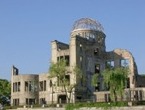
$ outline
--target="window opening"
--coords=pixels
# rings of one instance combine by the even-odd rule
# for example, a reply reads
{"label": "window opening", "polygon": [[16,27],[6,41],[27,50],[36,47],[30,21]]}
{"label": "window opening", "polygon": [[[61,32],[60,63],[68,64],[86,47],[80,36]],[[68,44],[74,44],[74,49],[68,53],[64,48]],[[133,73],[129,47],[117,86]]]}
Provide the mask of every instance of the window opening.
{"label": "window opening", "polygon": [[40,81],[39,83],[39,87],[40,91],[43,91],[43,81]]}
{"label": "window opening", "polygon": [[128,67],[129,65],[129,60],[127,59],[121,59],[121,67]]}
{"label": "window opening", "polygon": [[95,67],[95,73],[100,73],[100,64],[96,64]]}
{"label": "window opening", "polygon": [[70,75],[65,75],[66,84],[67,82],[69,86],[70,84]]}
{"label": "window opening", "polygon": [[99,48],[96,48],[94,51],[94,55],[97,56],[99,55]]}
{"label": "window opening", "polygon": [[20,91],[20,82],[18,82],[18,91]]}
{"label": "window opening", "polygon": [[82,44],[80,44],[80,50],[82,53]]}
{"label": "window opening", "polygon": [[66,66],[69,66],[70,60],[69,56],[67,56],[69,55],[65,56],[66,64]]}
{"label": "window opening", "polygon": [[127,86],[126,84],[127,88],[130,88],[130,80],[131,79],[127,78]]}
{"label": "window opening", "polygon": [[44,91],[46,91],[46,80],[44,80]]}
{"label": "window opening", "polygon": [[111,61],[107,61],[106,64],[106,68],[113,68],[114,66],[114,61],[113,60]]}
{"label": "window opening", "polygon": [[25,81],[25,91],[28,91],[28,83],[29,82]]}

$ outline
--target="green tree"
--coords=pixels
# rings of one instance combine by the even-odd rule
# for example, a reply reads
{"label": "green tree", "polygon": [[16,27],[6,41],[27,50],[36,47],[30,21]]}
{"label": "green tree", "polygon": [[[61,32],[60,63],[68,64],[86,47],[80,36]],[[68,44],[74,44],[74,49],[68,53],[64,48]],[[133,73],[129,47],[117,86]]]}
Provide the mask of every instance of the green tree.
{"label": "green tree", "polygon": [[112,100],[116,102],[118,97],[122,98],[120,99],[122,100],[125,87],[127,82],[127,78],[129,73],[128,68],[120,67],[116,68],[109,68],[104,70],[103,72],[103,76],[104,82],[109,89],[111,97]]}
{"label": "green tree", "polygon": [[4,79],[0,79],[0,103],[6,104],[7,102],[6,97],[9,98],[10,97],[11,89],[11,85],[9,81]]}
{"label": "green tree", "polygon": [[93,74],[91,82],[91,84],[93,87],[97,87],[98,85],[98,78],[100,76],[96,73],[94,74]]}
{"label": "green tree", "polygon": [[[82,77],[82,73],[80,69],[78,68],[80,67],[75,66],[77,67],[74,67],[72,71],[69,70],[66,64],[66,60],[62,59],[56,63],[51,63],[49,70],[49,78],[57,78],[57,84],[58,84],[57,86],[63,87],[66,97],[68,101],[69,104],[70,102],[70,100],[73,89],[75,88]],[[74,80],[73,83],[74,81],[73,85],[70,81],[70,74],[74,74]],[[65,76],[69,76],[69,78],[67,77]]]}

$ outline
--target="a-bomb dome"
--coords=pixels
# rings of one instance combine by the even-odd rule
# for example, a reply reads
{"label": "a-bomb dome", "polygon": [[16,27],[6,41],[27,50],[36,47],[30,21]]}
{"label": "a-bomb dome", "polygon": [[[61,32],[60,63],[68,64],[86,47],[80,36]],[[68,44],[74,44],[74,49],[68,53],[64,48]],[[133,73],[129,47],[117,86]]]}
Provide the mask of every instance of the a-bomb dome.
{"label": "a-bomb dome", "polygon": [[76,21],[75,22],[72,29],[72,33],[73,31],[82,30],[90,30],[99,31],[104,33],[104,29],[102,25],[97,21],[89,18],[82,18]]}

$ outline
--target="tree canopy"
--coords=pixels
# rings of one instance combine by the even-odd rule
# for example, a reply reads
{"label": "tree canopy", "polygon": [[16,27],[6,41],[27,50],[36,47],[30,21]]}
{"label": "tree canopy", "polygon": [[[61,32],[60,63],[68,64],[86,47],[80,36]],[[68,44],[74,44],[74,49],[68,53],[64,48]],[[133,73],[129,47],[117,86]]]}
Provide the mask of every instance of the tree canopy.
{"label": "tree canopy", "polygon": [[11,85],[9,81],[4,79],[0,79],[0,103],[4,103],[2,104],[8,103],[5,101],[7,100],[5,99],[10,97],[11,89]]}
{"label": "tree canopy", "polygon": [[109,89],[111,97],[112,100],[116,102],[118,97],[118,96],[122,99],[125,87],[126,87],[127,79],[129,73],[128,68],[120,67],[116,68],[113,68],[104,70],[103,72],[103,76],[104,82]]}
{"label": "tree canopy", "polygon": [[[69,71],[66,64],[66,60],[64,59],[62,59],[56,63],[51,63],[49,70],[49,78],[53,78],[56,77],[57,79],[57,84],[60,84],[56,86],[60,86],[63,87],[63,88],[65,92],[67,100],[68,98],[68,103],[70,102],[71,94],[71,93],[76,86],[77,84],[75,80],[78,80],[78,82],[81,77],[82,79],[82,73],[80,69],[78,68],[80,67],[75,66],[77,67],[74,67],[73,71]],[[71,83],[70,80],[70,74],[76,74],[74,75],[78,77],[73,77],[74,81],[74,83]],[[72,76],[71,79],[72,81]]]}

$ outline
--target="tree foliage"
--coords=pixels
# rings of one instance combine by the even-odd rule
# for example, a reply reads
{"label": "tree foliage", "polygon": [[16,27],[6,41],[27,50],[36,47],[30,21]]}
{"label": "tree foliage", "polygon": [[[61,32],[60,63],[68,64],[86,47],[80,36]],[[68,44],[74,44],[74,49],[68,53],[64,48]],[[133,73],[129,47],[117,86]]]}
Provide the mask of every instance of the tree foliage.
{"label": "tree foliage", "polygon": [[[71,94],[73,90],[76,86],[77,85],[76,81],[79,81],[80,78],[82,78],[82,73],[80,69],[78,68],[80,67],[75,66],[77,67],[74,67],[73,71],[68,70],[68,68],[66,64],[66,60],[64,59],[62,59],[56,63],[51,63],[49,70],[49,78],[57,78],[57,85],[59,82],[59,86],[63,87],[64,91],[66,95],[67,100],[68,98],[68,103],[70,102]],[[73,75],[78,77],[74,77],[74,81],[73,85],[70,81],[70,74],[75,74]],[[66,75],[69,75],[69,78],[66,78]],[[72,78],[71,79],[72,81]]]}
{"label": "tree foliage", "polygon": [[0,79],[0,103],[1,103],[5,104],[6,102],[6,98],[9,98],[10,96],[11,90],[11,86],[10,82],[4,79]]}
{"label": "tree foliage", "polygon": [[122,99],[125,87],[127,82],[127,78],[129,73],[128,68],[119,67],[117,68],[107,69],[103,71],[103,74],[104,82],[109,89],[111,97],[112,100],[116,102],[118,97],[118,96]]}
{"label": "tree foliage", "polygon": [[65,60],[61,60],[56,63],[54,63],[52,62],[50,66],[49,71],[50,75],[49,76],[50,78],[57,77],[61,80],[64,79],[65,79],[65,75],[67,71],[67,67],[66,69],[67,65],[66,67],[66,61]]}
{"label": "tree foliage", "polygon": [[98,86],[98,76],[100,75],[96,74],[93,74],[91,82],[91,85],[94,87]]}

